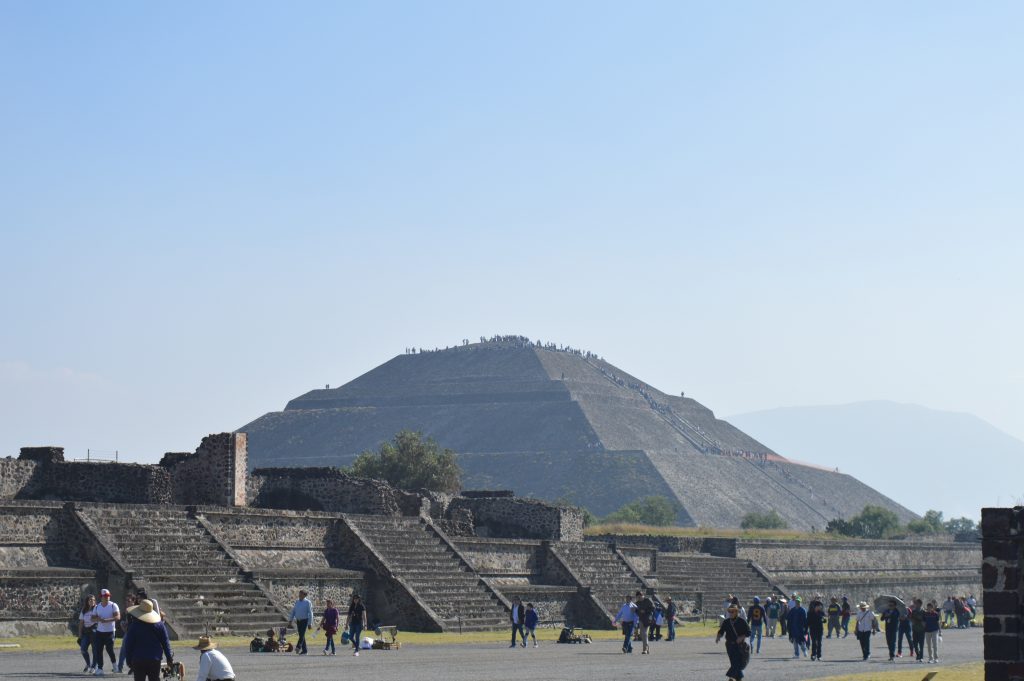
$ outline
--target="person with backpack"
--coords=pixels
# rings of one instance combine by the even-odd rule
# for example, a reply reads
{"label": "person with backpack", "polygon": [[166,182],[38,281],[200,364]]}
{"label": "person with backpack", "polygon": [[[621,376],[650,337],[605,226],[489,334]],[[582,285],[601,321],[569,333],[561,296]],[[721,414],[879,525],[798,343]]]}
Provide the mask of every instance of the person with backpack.
{"label": "person with backpack", "polygon": [[867,661],[870,657],[870,650],[871,638],[879,629],[878,621],[873,611],[869,608],[868,603],[862,601],[858,605],[858,612],[856,616],[855,634],[860,644],[863,656],[863,660]]}
{"label": "person with backpack", "polygon": [[751,644],[752,651],[759,655],[762,642],[762,635],[766,614],[765,608],[761,605],[760,598],[755,596],[751,605],[747,612],[747,620],[748,626],[751,632],[750,636],[752,640],[756,640],[756,651]]}
{"label": "person with backpack", "polygon": [[722,620],[715,641],[716,645],[724,636],[726,640],[725,646],[731,664],[726,674],[727,678],[736,681],[741,680],[744,676],[743,671],[749,660],[749,647],[746,640],[750,636],[750,631],[746,621],[739,617],[739,606],[731,605],[727,610],[728,616]]}

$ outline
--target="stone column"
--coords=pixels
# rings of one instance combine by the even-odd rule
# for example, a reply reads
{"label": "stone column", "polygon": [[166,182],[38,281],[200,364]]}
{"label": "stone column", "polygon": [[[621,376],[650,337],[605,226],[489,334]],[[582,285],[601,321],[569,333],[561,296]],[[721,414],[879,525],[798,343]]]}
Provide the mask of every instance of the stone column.
{"label": "stone column", "polygon": [[1024,508],[990,508],[982,509],[982,580],[983,588],[985,681],[1024,681],[1024,661],[1022,641],[1022,568],[1024,564]]}

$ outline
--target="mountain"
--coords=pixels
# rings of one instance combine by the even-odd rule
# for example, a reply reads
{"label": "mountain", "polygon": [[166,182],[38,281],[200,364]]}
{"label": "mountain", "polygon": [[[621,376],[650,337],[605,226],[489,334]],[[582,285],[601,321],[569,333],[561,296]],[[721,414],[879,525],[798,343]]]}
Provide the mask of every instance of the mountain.
{"label": "mountain", "polygon": [[965,516],[978,521],[982,506],[1005,506],[1021,503],[1024,493],[1024,443],[972,414],[936,410],[917,405],[882,401],[870,401],[842,405],[781,408],[735,415],[729,421],[761,440],[771,442],[776,451],[797,460],[810,460],[849,473],[885,494],[899,499],[921,515],[928,509],[942,510],[947,518]]}
{"label": "mountain", "polygon": [[[823,528],[830,519],[854,515],[868,501],[891,508],[904,520],[915,517],[910,511],[853,478],[828,469],[792,463],[732,425],[715,417],[711,410],[692,399],[663,393],[590,352],[533,343],[523,337],[509,336],[441,350],[401,354],[338,388],[313,390],[290,401],[283,411],[269,413],[238,429],[247,433],[250,466],[346,466],[362,451],[374,449],[403,429],[419,430],[457,452],[467,489],[510,489],[523,496],[569,501],[602,516],[645,495],[663,495],[677,502],[680,525],[736,528],[746,513],[776,509],[793,528]],[[822,492],[837,485],[856,493],[848,497],[829,497]]]}

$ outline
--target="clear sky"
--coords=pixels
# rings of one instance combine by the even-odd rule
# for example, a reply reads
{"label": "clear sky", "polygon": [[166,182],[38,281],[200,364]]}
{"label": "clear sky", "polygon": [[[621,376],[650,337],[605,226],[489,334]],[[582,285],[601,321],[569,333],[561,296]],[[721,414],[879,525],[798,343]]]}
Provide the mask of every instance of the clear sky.
{"label": "clear sky", "polygon": [[205,433],[234,429],[312,388],[344,383],[413,345],[433,348],[497,333],[514,333],[589,349],[667,392],[684,391],[723,415],[774,407],[886,399],[975,414],[1024,438],[1024,269],[1024,47],[1024,3],[1016,2],[323,2],[48,2],[5,0],[0,15],[0,457],[29,444],[63,444],[74,458],[93,448],[152,462],[164,451],[193,450]]}

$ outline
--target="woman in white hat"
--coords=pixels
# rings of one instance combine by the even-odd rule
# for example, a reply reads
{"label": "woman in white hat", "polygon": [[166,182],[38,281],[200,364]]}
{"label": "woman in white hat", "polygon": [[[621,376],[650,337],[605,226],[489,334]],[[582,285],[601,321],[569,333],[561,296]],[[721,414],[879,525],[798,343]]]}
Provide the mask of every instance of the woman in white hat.
{"label": "woman in white hat", "polygon": [[869,607],[867,602],[862,601],[858,605],[858,611],[856,615],[856,620],[855,633],[862,649],[863,660],[867,661],[870,656],[870,652],[871,636],[880,629],[877,618],[874,613]]}
{"label": "woman in white hat", "polygon": [[193,648],[200,651],[199,670],[195,681],[226,681],[235,679],[235,675],[227,658],[216,648],[216,644],[207,636],[201,636]]}
{"label": "woman in white hat", "polygon": [[161,660],[166,657],[168,664],[173,664],[173,654],[170,647],[169,637],[160,615],[154,608],[151,600],[144,599],[137,605],[128,609],[127,613],[134,617],[125,636],[122,649],[124,657],[133,673],[135,681],[160,681]]}

